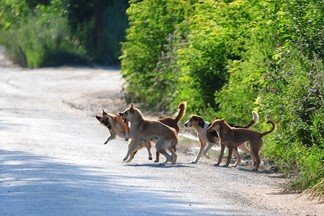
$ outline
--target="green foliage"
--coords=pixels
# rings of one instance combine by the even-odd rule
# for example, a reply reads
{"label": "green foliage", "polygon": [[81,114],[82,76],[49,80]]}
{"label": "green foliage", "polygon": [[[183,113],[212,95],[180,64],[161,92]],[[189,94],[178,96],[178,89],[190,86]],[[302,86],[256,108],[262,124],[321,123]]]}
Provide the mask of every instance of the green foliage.
{"label": "green foliage", "polygon": [[122,68],[123,76],[127,81],[125,88],[128,90],[127,98],[128,100],[145,102],[147,106],[153,107],[153,105],[159,104],[159,108],[164,108],[165,104],[161,103],[165,95],[170,93],[165,92],[165,86],[172,86],[174,83],[172,79],[174,72],[174,68],[167,69],[165,62],[163,72],[160,67],[166,57],[161,54],[167,50],[163,50],[164,44],[166,49],[172,50],[172,44],[168,44],[168,41],[172,43],[175,41],[169,37],[174,33],[176,27],[190,11],[191,7],[191,3],[187,1],[169,0],[171,1],[155,0],[150,0],[146,1],[130,1],[131,5],[127,11],[129,18],[130,26],[127,31],[126,41],[123,45],[122,49],[123,53],[121,57],[122,61]]}
{"label": "green foliage", "polygon": [[28,15],[18,23],[12,23],[9,29],[1,31],[1,38],[0,42],[6,46],[9,56],[17,63],[21,65],[33,68],[48,66],[55,66],[65,64],[77,64],[87,62],[88,60],[82,47],[78,46],[77,41],[73,40],[71,37],[64,9],[61,5],[60,1],[56,1],[52,0],[50,5],[39,5],[35,8],[29,11]]}
{"label": "green foliage", "polygon": [[93,1],[59,0],[5,0],[0,6],[0,43],[6,46],[6,49],[13,60],[17,63],[23,66],[34,67],[53,66],[65,64],[89,64],[90,62],[104,64],[118,64],[118,60],[121,48],[120,41],[124,40],[125,29],[127,25],[127,18],[125,13],[128,3],[126,0],[102,1],[104,0]]}
{"label": "green foliage", "polygon": [[121,53],[121,46],[120,42],[124,40],[125,34],[125,30],[128,25],[127,17],[125,12],[128,6],[128,0],[117,0],[109,1],[99,0],[95,1],[81,0],[65,0],[68,17],[68,20],[73,36],[78,39],[81,45],[85,48],[86,52],[94,62],[101,64],[119,64],[118,60]]}
{"label": "green foliage", "polygon": [[[311,187],[323,179],[324,144],[323,140],[324,122],[324,97],[323,48],[324,28],[323,1],[290,0],[220,1],[209,0],[201,1],[145,1],[132,1],[128,12],[130,24],[127,34],[126,41],[123,45],[122,66],[123,75],[126,80],[125,88],[129,101],[143,102],[147,107],[166,108],[173,107],[181,101],[188,101],[188,113],[197,113],[210,120],[216,117],[225,117],[230,121],[241,125],[249,120],[251,110],[257,110],[262,118],[256,129],[263,131],[267,129],[262,116],[268,116],[278,122],[278,130],[272,134],[265,137],[263,155],[274,160],[284,172],[297,172],[297,177],[291,185],[292,189],[302,189]],[[170,14],[170,5],[182,8]]]}

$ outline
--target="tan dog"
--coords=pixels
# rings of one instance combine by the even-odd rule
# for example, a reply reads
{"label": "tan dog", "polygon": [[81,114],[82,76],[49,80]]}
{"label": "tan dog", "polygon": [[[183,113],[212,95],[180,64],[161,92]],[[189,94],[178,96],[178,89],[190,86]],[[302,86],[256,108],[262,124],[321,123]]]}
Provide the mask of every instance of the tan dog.
{"label": "tan dog", "polygon": [[[179,133],[179,128],[178,123],[182,118],[185,113],[186,108],[186,104],[185,102],[181,102],[178,107],[178,112],[172,117],[167,117],[159,119],[157,120],[176,130],[177,134]],[[153,162],[159,162],[159,153],[160,152],[156,151],[156,160]],[[173,149],[176,151],[176,148]]]}
{"label": "tan dog", "polygon": [[[130,137],[130,133],[129,135],[130,129],[128,125],[129,124],[126,124],[121,116],[109,113],[107,113],[103,110],[102,116],[96,116],[96,117],[101,124],[108,128],[110,135],[107,139],[104,144],[106,144],[111,140],[112,140],[116,139],[116,135],[120,137],[125,139],[125,141],[128,141]],[[151,145],[149,142],[145,142],[141,143],[133,154],[131,154],[130,158],[125,162],[131,162],[135,155],[138,150],[144,147],[147,149],[148,153],[149,160],[152,160]],[[128,148],[134,144],[134,141],[131,140],[128,145]]]}
{"label": "tan dog", "polygon": [[[200,149],[194,161],[190,162],[193,163],[197,163],[202,155],[207,157],[208,159],[209,157],[207,153],[213,145],[218,144],[220,140],[216,131],[214,130],[213,130],[209,132],[207,129],[211,124],[203,119],[202,117],[197,115],[192,115],[184,125],[186,127],[193,127],[197,133],[200,143]],[[254,111],[252,112],[253,118],[249,124],[245,126],[236,126],[232,125],[232,126],[242,128],[248,128],[258,123],[259,119],[259,115],[255,112]],[[239,149],[251,155],[253,161],[254,161],[254,157],[251,151],[243,144],[238,146]],[[236,148],[233,150],[236,158],[236,162],[234,165],[235,167],[241,163],[241,157]]]}
{"label": "tan dog", "polygon": [[[163,154],[166,158],[165,164],[170,161],[175,165],[177,158],[175,151],[174,147],[175,148],[178,142],[177,135],[176,131],[170,127],[158,121],[152,120],[148,120],[144,118],[140,110],[135,108],[132,103],[130,107],[123,112],[118,114],[123,117],[124,121],[130,122],[130,134],[133,141],[134,139],[134,145],[130,147],[127,154],[124,159],[125,162],[132,152],[136,150],[141,143],[149,141],[153,139],[157,139],[156,145],[156,149],[159,153]],[[169,150],[172,154],[170,156],[165,150]]]}
{"label": "tan dog", "polygon": [[243,143],[248,141],[251,146],[251,150],[255,158],[254,168],[253,170],[257,171],[260,164],[260,160],[259,151],[261,147],[263,142],[262,137],[274,131],[276,127],[275,123],[273,121],[269,120],[266,122],[272,124],[271,130],[266,132],[262,133],[243,128],[238,128],[232,127],[227,123],[226,123],[225,119],[218,119],[212,122],[211,126],[208,127],[208,131],[216,130],[221,140],[221,151],[218,163],[219,165],[221,161],[223,156],[225,146],[227,146],[229,151],[226,166],[228,166],[230,162],[231,157],[233,150]]}
{"label": "tan dog", "polygon": [[128,125],[127,124],[123,122],[123,118],[121,116],[109,113],[107,113],[103,110],[102,116],[96,116],[96,117],[100,123],[109,129],[110,135],[107,139],[104,144],[106,144],[111,140],[112,140],[116,139],[116,135],[118,135],[120,137],[125,138],[125,141],[128,141],[129,137],[130,139],[129,132],[130,130]]}

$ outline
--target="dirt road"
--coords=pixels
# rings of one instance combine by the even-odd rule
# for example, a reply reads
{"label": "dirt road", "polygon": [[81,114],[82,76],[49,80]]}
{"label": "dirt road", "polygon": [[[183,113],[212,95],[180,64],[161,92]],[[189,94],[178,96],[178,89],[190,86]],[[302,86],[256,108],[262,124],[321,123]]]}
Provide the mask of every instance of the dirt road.
{"label": "dirt road", "polygon": [[189,163],[194,157],[179,153],[179,165],[161,167],[148,160],[146,151],[142,150],[130,165],[121,163],[127,149],[127,143],[121,139],[112,141],[107,145],[102,145],[108,135],[106,129],[99,125],[94,115],[100,113],[102,104],[110,111],[118,111],[123,104],[119,98],[122,82],[118,69],[65,68],[30,70],[2,67],[0,71],[0,215],[136,215],[310,215],[319,215],[324,212],[323,206],[294,195],[278,195],[279,185],[287,180],[265,173],[255,173],[243,169],[213,167],[213,161],[205,159],[195,165]]}

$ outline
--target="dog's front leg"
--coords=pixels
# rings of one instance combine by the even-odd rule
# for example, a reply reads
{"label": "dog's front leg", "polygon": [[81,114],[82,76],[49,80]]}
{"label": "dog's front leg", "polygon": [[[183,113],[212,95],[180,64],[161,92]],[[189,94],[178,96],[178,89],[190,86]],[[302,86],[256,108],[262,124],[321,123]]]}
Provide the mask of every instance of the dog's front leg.
{"label": "dog's front leg", "polygon": [[199,161],[199,160],[205,148],[206,144],[206,142],[200,139],[199,139],[201,144],[200,149],[197,155],[195,160],[190,163],[195,164]]}
{"label": "dog's front leg", "polygon": [[116,134],[115,133],[111,133],[111,134],[107,139],[104,144],[105,145],[111,140],[117,139],[116,138]]}
{"label": "dog's front leg", "polygon": [[152,160],[153,159],[151,151],[151,141],[145,141],[145,146],[148,152],[149,158],[147,159]]}
{"label": "dog's front leg", "polygon": [[229,145],[227,146],[228,148],[228,154],[226,166],[225,164],[224,167],[228,167],[230,163],[231,157],[232,157],[233,147]]}
{"label": "dog's front leg", "polygon": [[215,165],[215,166],[219,166],[222,160],[224,152],[225,146],[221,141],[220,146],[221,144],[221,150],[218,161]]}
{"label": "dog's front leg", "polygon": [[127,160],[131,153],[135,151],[135,149],[136,151],[141,142],[134,139],[133,138],[129,144],[129,146],[127,154],[123,160],[124,163],[126,160]]}
{"label": "dog's front leg", "polygon": [[203,155],[209,159],[210,158],[208,154],[207,153],[211,148],[214,144],[215,143],[208,143],[208,144],[204,151],[202,155]]}
{"label": "dog's front leg", "polygon": [[130,163],[133,159],[135,155],[137,152],[138,151],[135,151],[131,153],[129,158],[126,162],[125,160],[125,163]]}

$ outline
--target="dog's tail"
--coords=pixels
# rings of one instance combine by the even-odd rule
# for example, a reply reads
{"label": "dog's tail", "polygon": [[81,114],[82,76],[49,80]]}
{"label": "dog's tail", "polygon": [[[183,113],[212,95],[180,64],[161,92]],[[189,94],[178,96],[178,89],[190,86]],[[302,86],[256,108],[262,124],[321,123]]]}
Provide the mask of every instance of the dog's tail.
{"label": "dog's tail", "polygon": [[276,125],[274,121],[268,120],[267,121],[268,124],[272,124],[272,126],[271,130],[266,132],[262,133],[262,137],[268,134],[273,132],[276,128]]}
{"label": "dog's tail", "polygon": [[259,116],[257,112],[253,111],[252,112],[253,118],[249,124],[245,126],[241,127],[244,128],[249,128],[258,123],[259,121]]}
{"label": "dog's tail", "polygon": [[178,113],[174,116],[173,115],[174,120],[178,123],[181,119],[185,113],[186,107],[186,102],[181,102],[178,107],[179,111],[178,109]]}

